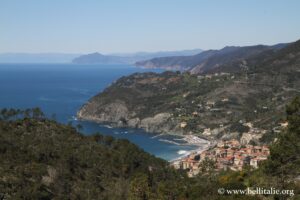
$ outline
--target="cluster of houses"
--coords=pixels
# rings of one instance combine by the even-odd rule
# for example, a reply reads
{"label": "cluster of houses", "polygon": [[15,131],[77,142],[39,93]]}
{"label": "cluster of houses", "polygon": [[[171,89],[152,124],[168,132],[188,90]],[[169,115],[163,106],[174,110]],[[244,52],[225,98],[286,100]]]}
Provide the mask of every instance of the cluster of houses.
{"label": "cluster of houses", "polygon": [[228,170],[228,169],[236,171],[241,170],[246,166],[250,166],[254,168],[258,168],[260,162],[266,160],[270,153],[268,146],[262,145],[264,146],[243,145],[242,146],[238,140],[233,139],[231,140],[218,142],[214,148],[198,153],[197,152],[193,153],[182,159],[176,161],[171,164],[176,168],[179,169],[189,170],[188,175],[192,177],[196,175],[200,172],[201,168],[201,162],[207,159],[214,161],[215,165],[214,164],[215,170],[219,171],[224,170]]}

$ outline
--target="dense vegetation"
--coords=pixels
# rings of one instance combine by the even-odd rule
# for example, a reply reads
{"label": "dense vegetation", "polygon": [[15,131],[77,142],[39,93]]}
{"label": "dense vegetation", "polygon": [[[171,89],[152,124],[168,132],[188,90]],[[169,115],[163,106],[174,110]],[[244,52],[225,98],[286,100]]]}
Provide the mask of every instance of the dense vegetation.
{"label": "dense vegetation", "polygon": [[[172,188],[178,187],[178,190],[166,190],[172,195],[177,196],[184,184],[177,186],[184,177],[170,169],[166,161],[154,157],[143,151],[126,140],[116,140],[111,137],[98,134],[91,136],[84,136],[78,133],[73,127],[59,124],[54,121],[43,118],[43,114],[37,109],[29,109],[24,111],[9,109],[10,110],[3,109],[1,113],[0,130],[0,192],[7,199],[98,199],[126,199],[128,195],[135,196],[141,196],[155,194],[166,185]],[[144,181],[147,181],[146,185],[142,185]],[[178,181],[171,181],[174,179]]]}
{"label": "dense vegetation", "polygon": [[282,189],[293,189],[295,194],[294,199],[299,198],[299,185],[300,165],[299,159],[300,153],[300,98],[296,98],[287,108],[287,119],[289,123],[288,129],[280,135],[276,143],[272,146],[270,159],[257,170],[246,169],[240,172],[225,172],[217,173],[212,170],[210,162],[204,163],[203,172],[195,178],[187,178],[184,171],[176,171],[169,167],[167,162],[152,156],[125,140],[116,140],[111,137],[96,134],[92,136],[83,136],[70,126],[59,124],[54,121],[44,118],[42,113],[38,108],[25,110],[2,109],[0,117],[0,199],[44,199],[112,199],[121,200],[129,199],[136,200],[159,199],[163,200],[188,199],[196,200],[201,199],[288,199],[288,195],[268,196],[257,195],[253,196],[243,195],[221,195],[217,193],[218,188],[233,189],[243,189],[247,187],[258,187]]}

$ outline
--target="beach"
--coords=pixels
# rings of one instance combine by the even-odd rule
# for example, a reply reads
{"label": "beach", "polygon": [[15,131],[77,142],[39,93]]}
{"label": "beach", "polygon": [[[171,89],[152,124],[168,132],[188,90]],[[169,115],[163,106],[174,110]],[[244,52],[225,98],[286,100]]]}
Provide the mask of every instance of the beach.
{"label": "beach", "polygon": [[201,138],[194,135],[185,135],[187,136],[183,136],[183,138],[179,139],[174,139],[177,140],[181,140],[186,142],[187,144],[192,145],[198,146],[198,148],[194,150],[177,152],[182,155],[176,158],[169,161],[171,163],[175,163],[173,162],[179,161],[183,159],[184,159],[190,155],[195,153],[199,154],[204,151],[208,149],[214,145],[215,144],[207,140]]}

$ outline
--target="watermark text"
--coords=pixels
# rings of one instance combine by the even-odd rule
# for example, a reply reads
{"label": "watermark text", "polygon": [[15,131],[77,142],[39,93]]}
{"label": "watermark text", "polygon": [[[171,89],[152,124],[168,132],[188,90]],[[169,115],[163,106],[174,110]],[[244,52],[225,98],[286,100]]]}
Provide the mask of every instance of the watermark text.
{"label": "watermark text", "polygon": [[233,189],[219,188],[218,190],[218,194],[223,195],[281,195],[294,196],[294,190],[281,190],[271,187],[273,188],[265,188],[258,187],[254,188],[238,189]]}

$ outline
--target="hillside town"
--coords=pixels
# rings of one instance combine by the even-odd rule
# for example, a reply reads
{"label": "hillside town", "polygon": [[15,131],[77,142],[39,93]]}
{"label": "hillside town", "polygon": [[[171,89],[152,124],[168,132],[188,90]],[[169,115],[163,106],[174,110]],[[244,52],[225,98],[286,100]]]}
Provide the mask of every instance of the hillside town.
{"label": "hillside town", "polygon": [[188,176],[192,177],[198,174],[201,170],[201,163],[206,160],[210,160],[214,162],[214,166],[215,170],[219,171],[224,170],[231,170],[235,171],[242,170],[246,166],[250,166],[254,168],[258,168],[260,162],[266,160],[270,153],[269,147],[265,145],[259,146],[249,145],[243,145],[236,139],[225,141],[221,141],[216,144],[215,147],[201,152],[194,152],[183,158],[172,162],[172,166],[177,169],[188,170]]}

